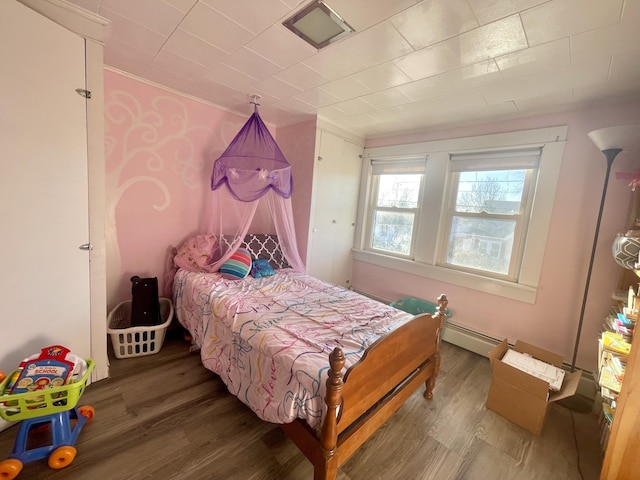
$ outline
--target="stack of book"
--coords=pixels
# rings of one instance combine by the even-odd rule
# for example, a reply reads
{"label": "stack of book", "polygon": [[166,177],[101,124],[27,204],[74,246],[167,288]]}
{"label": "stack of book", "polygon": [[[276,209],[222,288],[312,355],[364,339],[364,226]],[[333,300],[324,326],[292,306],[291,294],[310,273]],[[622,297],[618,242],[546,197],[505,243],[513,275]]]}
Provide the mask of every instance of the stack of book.
{"label": "stack of book", "polygon": [[638,295],[638,286],[630,286],[626,299],[616,302],[609,315],[605,318],[600,338],[598,344],[599,348],[598,379],[603,400],[603,413],[606,420],[610,424],[615,413],[618,396],[620,392],[628,358],[630,353],[632,340],[640,306],[640,299]]}

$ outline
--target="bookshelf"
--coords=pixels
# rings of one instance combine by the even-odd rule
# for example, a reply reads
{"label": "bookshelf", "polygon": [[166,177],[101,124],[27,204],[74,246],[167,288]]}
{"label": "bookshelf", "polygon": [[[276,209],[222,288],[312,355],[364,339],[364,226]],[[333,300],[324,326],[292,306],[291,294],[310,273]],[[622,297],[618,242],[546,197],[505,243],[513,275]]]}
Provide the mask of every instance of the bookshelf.
{"label": "bookshelf", "polygon": [[[605,455],[600,480],[630,480],[640,478],[640,431],[637,427],[640,421],[640,391],[633,386],[640,385],[640,369],[637,365],[640,346],[632,346],[636,343],[640,344],[640,335],[634,340],[635,325],[639,317],[640,303],[640,271],[622,270],[616,291],[613,296],[612,310],[604,322],[602,335],[599,341],[599,381],[603,401],[602,406],[603,430],[602,443],[605,450]],[[640,200],[640,191],[636,191],[631,204],[630,221],[630,230],[640,230],[639,212]],[[626,330],[617,328],[623,321],[619,313],[631,323]],[[605,348],[605,338],[613,336],[604,332],[619,334],[607,340],[609,348]],[[605,395],[610,393],[610,399]]]}

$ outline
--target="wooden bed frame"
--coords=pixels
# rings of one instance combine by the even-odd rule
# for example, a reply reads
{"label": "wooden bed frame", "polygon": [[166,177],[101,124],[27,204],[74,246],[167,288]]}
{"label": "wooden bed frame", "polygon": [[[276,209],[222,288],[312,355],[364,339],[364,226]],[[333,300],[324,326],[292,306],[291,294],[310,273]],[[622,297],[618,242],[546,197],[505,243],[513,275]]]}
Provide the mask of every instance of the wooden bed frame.
{"label": "wooden bed frame", "polygon": [[329,356],[330,367],[326,384],[327,388],[325,400],[328,408],[319,436],[303,419],[282,425],[283,429],[314,466],[314,480],[335,480],[340,466],[424,383],[426,387],[424,397],[431,400],[440,365],[440,339],[446,316],[447,297],[441,294],[438,299],[438,309],[434,315],[422,314],[374,343],[366,351],[361,359],[343,374],[345,358],[341,349],[335,348]]}

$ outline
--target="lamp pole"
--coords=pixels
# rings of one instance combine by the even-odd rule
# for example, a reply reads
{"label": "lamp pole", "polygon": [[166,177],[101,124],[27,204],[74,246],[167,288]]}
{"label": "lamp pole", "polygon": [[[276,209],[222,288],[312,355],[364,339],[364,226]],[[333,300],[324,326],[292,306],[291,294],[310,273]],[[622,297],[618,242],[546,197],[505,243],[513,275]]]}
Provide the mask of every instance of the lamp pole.
{"label": "lamp pole", "polygon": [[617,154],[623,150],[619,148],[611,148],[602,151],[606,158],[607,163],[606,170],[600,206],[595,230],[591,254],[586,280],[578,325],[570,372],[575,370],[577,356],[586,306],[592,272],[596,250],[599,233],[608,184],[610,173],[613,161]]}

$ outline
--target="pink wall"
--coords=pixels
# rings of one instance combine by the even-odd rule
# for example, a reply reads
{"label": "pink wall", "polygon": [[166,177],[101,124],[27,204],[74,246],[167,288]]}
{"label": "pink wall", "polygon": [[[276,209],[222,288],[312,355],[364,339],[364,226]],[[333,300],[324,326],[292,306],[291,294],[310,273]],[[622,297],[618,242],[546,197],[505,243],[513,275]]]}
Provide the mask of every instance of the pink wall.
{"label": "pink wall", "polygon": [[108,298],[111,307],[117,302],[130,298],[130,277],[134,275],[163,277],[168,250],[193,233],[206,230],[203,207],[208,195],[212,163],[223,151],[248,118],[233,114],[113,72],[105,71],[105,122],[108,225],[107,232]]}
{"label": "pink wall", "polygon": [[[247,120],[253,108],[247,103],[247,116],[239,116],[111,71],[105,71],[105,127],[108,224],[107,228],[108,298],[109,306],[130,298],[130,276],[157,276],[162,290],[166,263],[171,247],[179,245],[186,237],[206,230],[209,224],[208,213],[219,207],[210,203],[210,177],[213,163],[226,148]],[[280,132],[268,125],[293,167],[294,185],[293,206],[298,235],[301,257],[305,259],[306,251],[315,140],[315,120],[282,128]],[[260,205],[252,226],[256,232],[269,231],[273,224],[262,221],[269,215],[265,207]],[[233,212],[235,207],[222,207]],[[160,295],[170,296],[170,291]]]}
{"label": "pink wall", "polygon": [[[366,263],[354,262],[353,284],[358,288],[385,298],[396,299],[405,296],[415,296],[432,300],[440,293],[447,293],[454,315],[454,322],[496,338],[520,339],[562,354],[567,362],[571,361],[606,167],[605,159],[586,135],[589,131],[603,127],[626,124],[640,124],[640,103],[635,102],[477,126],[368,140],[367,147],[419,142],[562,125],[568,125],[568,139],[566,143],[536,303],[532,305],[396,271],[388,271]],[[611,257],[611,244],[617,233],[626,230],[632,193],[624,181],[615,179],[614,172],[633,171],[640,167],[640,150],[636,149],[618,155],[613,165],[607,196],[582,332],[577,365],[589,370],[595,369],[597,358],[597,340],[602,320],[609,310],[611,292],[616,286],[620,270]]]}
{"label": "pink wall", "polygon": [[299,252],[301,258],[306,262],[308,243],[309,222],[311,205],[313,173],[315,153],[316,121],[312,120],[297,124],[278,128],[277,133],[277,142],[285,156],[292,165],[292,171],[294,182],[294,187],[292,197],[292,206]]}

